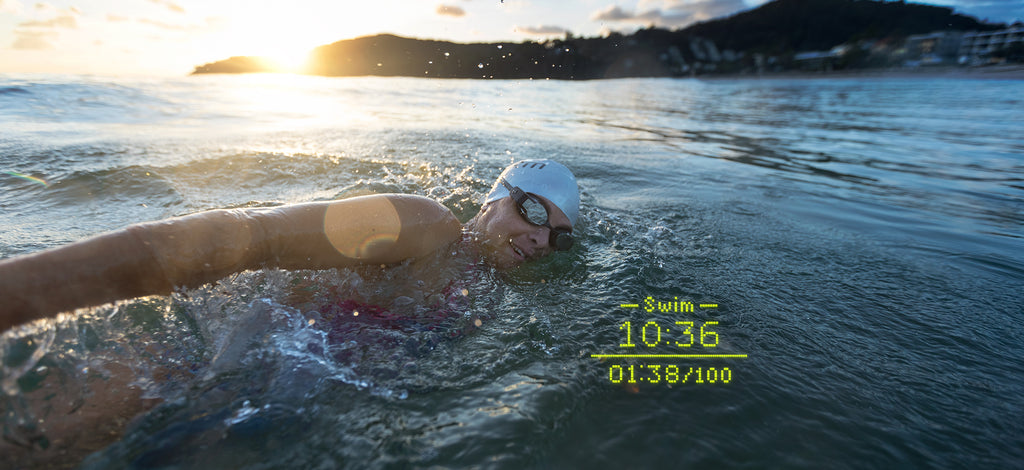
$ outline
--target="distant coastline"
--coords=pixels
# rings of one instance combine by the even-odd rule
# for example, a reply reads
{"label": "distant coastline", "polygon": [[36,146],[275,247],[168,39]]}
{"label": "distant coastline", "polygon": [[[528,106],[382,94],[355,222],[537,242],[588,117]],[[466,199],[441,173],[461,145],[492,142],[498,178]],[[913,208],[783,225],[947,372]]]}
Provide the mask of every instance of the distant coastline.
{"label": "distant coastline", "polygon": [[[954,13],[951,8],[906,3],[847,0],[775,0],[752,10],[675,31],[653,28],[641,29],[630,35],[614,34],[596,38],[577,38],[568,33],[564,38],[542,42],[466,43],[418,39],[385,34],[345,40],[313,49],[304,67],[289,70],[262,57],[233,57],[195,67],[193,74],[289,72],[325,76],[395,76],[437,78],[491,79],[546,79],[579,80],[642,77],[757,77],[799,75],[958,74],[970,75],[996,73],[1005,78],[1014,74],[1014,63],[1024,63],[1024,27],[1012,25],[1008,41],[996,48],[986,47],[982,52],[960,46],[973,38],[1002,34],[1005,24],[992,24]],[[1009,69],[981,67],[997,63],[1009,63]]]}

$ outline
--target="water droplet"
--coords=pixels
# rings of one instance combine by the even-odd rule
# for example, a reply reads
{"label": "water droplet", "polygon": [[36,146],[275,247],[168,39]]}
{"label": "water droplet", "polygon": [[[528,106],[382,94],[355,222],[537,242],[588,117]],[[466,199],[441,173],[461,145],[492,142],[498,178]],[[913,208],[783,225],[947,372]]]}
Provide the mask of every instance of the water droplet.
{"label": "water droplet", "polygon": [[484,66],[484,64],[483,63],[479,63],[478,66],[478,68],[482,69]]}

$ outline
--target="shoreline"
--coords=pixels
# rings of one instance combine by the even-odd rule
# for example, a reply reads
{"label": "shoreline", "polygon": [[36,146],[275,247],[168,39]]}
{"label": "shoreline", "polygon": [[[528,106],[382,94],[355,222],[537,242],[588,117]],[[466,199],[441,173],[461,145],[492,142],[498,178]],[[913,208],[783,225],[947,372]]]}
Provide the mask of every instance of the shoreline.
{"label": "shoreline", "polygon": [[1024,80],[1024,64],[975,67],[947,66],[932,66],[913,68],[867,69],[811,72],[813,71],[789,71],[743,74],[697,75],[690,78],[704,80],[766,79],[824,79],[847,78],[939,78],[974,79]]}

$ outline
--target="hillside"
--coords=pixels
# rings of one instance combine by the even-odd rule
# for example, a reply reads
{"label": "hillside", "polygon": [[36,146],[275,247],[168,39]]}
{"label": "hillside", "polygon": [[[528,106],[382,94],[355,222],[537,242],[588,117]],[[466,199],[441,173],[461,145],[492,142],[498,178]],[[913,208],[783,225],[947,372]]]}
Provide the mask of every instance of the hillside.
{"label": "hillside", "polygon": [[1005,26],[986,24],[970,17],[954,13],[952,8],[906,3],[899,1],[888,2],[867,0],[780,0],[768,3],[758,8],[729,17],[691,26],[681,32],[686,35],[704,37],[714,41],[720,48],[780,55],[797,51],[826,50],[838,45],[860,40],[901,39],[906,36],[944,30],[965,31],[981,31],[997,29]]}
{"label": "hillside", "polygon": [[[794,54],[803,51],[827,50],[835,46],[866,41],[899,44],[908,36],[946,30],[981,31],[997,29],[1005,26],[982,23],[945,7],[867,0],[776,0],[755,9],[674,31],[654,28],[642,29],[631,35],[614,34],[599,38],[568,38],[541,43],[529,42],[517,43],[467,44],[379,35],[340,41],[314,49],[308,66],[302,73],[330,76],[402,76],[444,78],[496,78],[511,79],[534,78],[574,79],[652,76],[677,76],[701,73],[727,73],[747,71],[770,64],[776,70],[792,69]],[[234,57],[229,59],[198,66],[193,73],[228,73],[273,71],[266,61],[249,57]],[[844,61],[843,66],[866,66],[868,61]]]}

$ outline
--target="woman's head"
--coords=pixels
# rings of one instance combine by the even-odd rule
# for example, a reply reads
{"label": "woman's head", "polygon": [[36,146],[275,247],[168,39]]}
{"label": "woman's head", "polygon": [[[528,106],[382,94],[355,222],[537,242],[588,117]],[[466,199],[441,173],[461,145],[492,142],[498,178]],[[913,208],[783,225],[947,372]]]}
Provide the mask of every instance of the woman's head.
{"label": "woman's head", "polygon": [[[579,193],[575,178],[569,168],[550,160],[528,160],[518,162],[506,168],[485,198],[480,212],[467,224],[467,228],[475,233],[487,258],[499,269],[515,267],[525,262],[543,257],[558,249],[568,249],[572,243],[571,233],[579,213]],[[532,213],[527,213],[533,205]]]}

